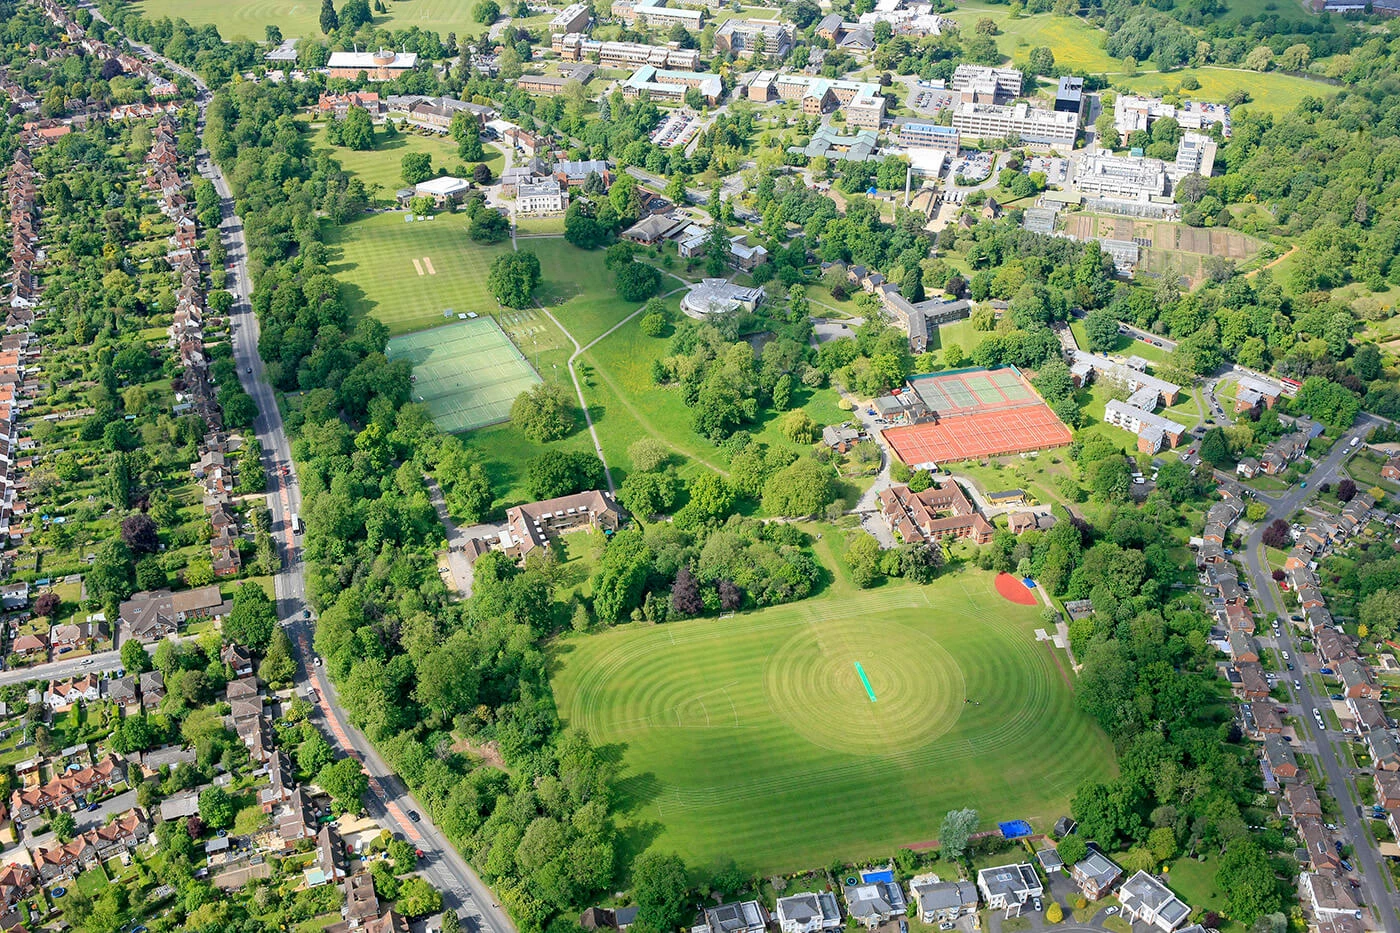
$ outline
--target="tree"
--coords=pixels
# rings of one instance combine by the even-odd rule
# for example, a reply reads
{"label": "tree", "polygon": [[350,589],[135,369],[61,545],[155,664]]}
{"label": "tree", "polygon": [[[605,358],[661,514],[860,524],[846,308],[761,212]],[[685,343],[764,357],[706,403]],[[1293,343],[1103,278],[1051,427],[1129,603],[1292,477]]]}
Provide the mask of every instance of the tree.
{"label": "tree", "polygon": [[672,451],[670,446],[656,438],[646,437],[638,440],[629,445],[627,452],[628,457],[635,471],[650,472],[664,468],[670,461]]}
{"label": "tree", "polygon": [[460,919],[455,911],[447,911],[442,914],[440,933],[461,933]]}
{"label": "tree", "polygon": [[1066,866],[1072,866],[1083,860],[1087,855],[1087,843],[1078,835],[1071,834],[1062,839],[1056,847],[1056,851]]}
{"label": "tree", "polygon": [[661,274],[659,270],[648,264],[633,261],[625,264],[616,271],[616,284],[619,296],[627,302],[638,302],[643,301],[655,295],[661,283]]}
{"label": "tree", "polygon": [[483,0],[478,3],[473,12],[473,17],[475,21],[484,25],[491,25],[501,16],[501,10],[496,0]]}
{"label": "tree", "polygon": [[1281,550],[1289,548],[1291,541],[1291,529],[1287,520],[1281,518],[1273,520],[1265,529],[1262,536],[1262,541],[1266,546]]}
{"label": "tree", "polygon": [[566,212],[564,228],[564,236],[567,242],[581,249],[593,249],[606,243],[611,236],[611,232],[599,222],[594,204],[585,198],[577,198],[570,203]]}
{"label": "tree", "polygon": [[1048,47],[1040,46],[1031,49],[1027,61],[1027,70],[1037,75],[1049,76],[1053,74],[1055,63],[1055,58],[1052,50]]}
{"label": "tree", "polygon": [[765,482],[762,502],[764,509],[772,514],[793,517],[801,517],[818,514],[837,497],[833,469],[809,457],[802,457],[775,473]]}
{"label": "tree", "polygon": [[472,220],[468,232],[471,239],[475,242],[485,243],[489,244],[502,242],[510,237],[510,222],[502,213],[494,209],[482,208]]}
{"label": "tree", "polygon": [[274,630],[258,672],[260,677],[270,684],[283,684],[289,682],[295,675],[296,663],[292,653],[292,646],[289,638],[283,628],[279,627]]}
{"label": "tree", "polygon": [[1036,387],[1049,403],[1053,404],[1072,395],[1075,388],[1073,378],[1067,365],[1061,359],[1053,359],[1043,364],[1034,381]]}
{"label": "tree", "polygon": [[404,155],[401,160],[401,177],[406,185],[413,186],[428,180],[434,176],[431,164],[431,157],[428,153],[418,152],[411,152]]}
{"label": "tree", "polygon": [[443,902],[441,893],[420,876],[415,875],[405,880],[399,888],[397,902],[399,908],[407,917],[420,917],[441,911]]}
{"label": "tree", "polygon": [[527,488],[536,499],[548,499],[598,487],[603,479],[603,465],[596,455],[590,453],[549,450],[535,458],[527,465],[525,477]]}
{"label": "tree", "polygon": [[478,185],[483,186],[490,184],[493,176],[490,167],[483,162],[475,165],[472,170],[472,175],[473,179]]}
{"label": "tree", "polygon": [[1382,639],[1388,639],[1393,636],[1400,621],[1400,588],[1394,591],[1383,587],[1368,595],[1359,602],[1357,615],[1359,622],[1366,627],[1370,635]]}
{"label": "tree", "polygon": [[211,786],[200,793],[198,800],[199,813],[204,824],[214,829],[227,829],[232,826],[236,815],[236,805],[232,797],[219,786]]}
{"label": "tree", "polygon": [[120,525],[120,537],[133,554],[151,554],[157,552],[160,543],[155,522],[145,513],[137,513],[123,518]]}
{"label": "tree", "polygon": [[1063,921],[1064,917],[1062,905],[1053,899],[1046,909],[1045,916],[1047,922],[1051,924],[1057,924]]}
{"label": "tree", "polygon": [[1279,886],[1267,854],[1259,844],[1251,839],[1235,839],[1220,860],[1214,883],[1226,894],[1225,912],[1234,920],[1247,927],[1252,926],[1260,916],[1281,910],[1282,902]]}
{"label": "tree", "polygon": [[664,931],[677,929],[688,917],[688,886],[687,870],[683,861],[676,855],[665,855],[653,852],[644,854],[635,860],[632,867],[633,895],[639,909],[637,919],[651,930]]}
{"label": "tree", "polygon": [[1349,478],[1344,478],[1338,483],[1336,495],[1339,501],[1344,502],[1349,502],[1354,498],[1357,492],[1357,487],[1354,481]]}
{"label": "tree", "polygon": [[227,641],[244,646],[259,656],[265,652],[278,622],[276,608],[261,585],[249,582],[242,584],[234,594],[232,610],[223,623],[223,634]]}
{"label": "tree", "polygon": [[151,670],[151,659],[141,642],[135,639],[128,639],[122,646],[120,653],[122,666],[127,673],[131,675],[142,673]]}
{"label": "tree", "polygon": [[34,610],[37,616],[53,619],[61,607],[62,601],[58,594],[52,591],[45,591],[34,601]]}
{"label": "tree", "polygon": [[504,254],[493,261],[488,276],[488,286],[496,300],[507,307],[524,308],[531,304],[533,291],[540,284],[541,272],[538,257],[530,250]]}
{"label": "tree", "polygon": [[1217,426],[1209,430],[1203,438],[1200,447],[1200,456],[1202,460],[1218,468],[1224,467],[1232,462],[1228,441],[1222,428]]}
{"label": "tree", "polygon": [[1085,319],[1085,327],[1090,351],[1098,353],[1109,352],[1116,348],[1119,339],[1118,324],[1113,312],[1107,308],[1100,308],[1089,312]]}
{"label": "tree", "polygon": [[368,789],[368,779],[357,759],[347,757],[322,767],[316,776],[315,783],[328,793],[345,811],[358,813],[362,808],[361,799]]}
{"label": "tree", "polygon": [[664,334],[667,322],[664,314],[656,313],[647,313],[639,320],[638,329],[647,337],[660,337]]}
{"label": "tree", "polygon": [[574,427],[577,407],[574,397],[561,383],[539,383],[517,396],[510,410],[511,423],[528,438],[538,443],[545,443],[565,438]]}
{"label": "tree", "polygon": [[881,551],[879,544],[872,535],[858,530],[848,538],[844,557],[851,572],[852,580],[859,588],[867,588],[874,585],[879,579],[879,562]]}
{"label": "tree", "polygon": [[686,617],[700,614],[704,609],[704,603],[700,593],[698,583],[688,567],[683,565],[678,571],[671,590],[671,607],[678,615]]}
{"label": "tree", "polygon": [[77,830],[76,820],[72,813],[65,811],[60,811],[51,820],[50,827],[60,842],[66,843],[72,840]]}
{"label": "tree", "polygon": [[712,226],[707,236],[705,246],[705,267],[707,275],[711,277],[722,277],[725,273],[731,259],[731,251],[727,229],[717,220]]}
{"label": "tree", "polygon": [[127,545],[118,539],[104,543],[98,548],[92,565],[84,579],[89,595],[103,602],[124,600],[133,593],[134,569],[131,552]]}
{"label": "tree", "polygon": [[319,20],[319,24],[323,34],[329,34],[335,31],[339,28],[339,18],[333,5],[333,0],[322,0]]}
{"label": "tree", "polygon": [[375,145],[375,133],[371,118],[367,110],[363,107],[353,106],[348,109],[346,116],[339,124],[340,144],[351,150],[364,151],[372,150]]}
{"label": "tree", "polygon": [[945,816],[940,829],[939,840],[941,853],[951,860],[961,859],[968,850],[971,835],[976,832],[979,822],[979,815],[975,809],[964,808],[957,810],[949,811]]}

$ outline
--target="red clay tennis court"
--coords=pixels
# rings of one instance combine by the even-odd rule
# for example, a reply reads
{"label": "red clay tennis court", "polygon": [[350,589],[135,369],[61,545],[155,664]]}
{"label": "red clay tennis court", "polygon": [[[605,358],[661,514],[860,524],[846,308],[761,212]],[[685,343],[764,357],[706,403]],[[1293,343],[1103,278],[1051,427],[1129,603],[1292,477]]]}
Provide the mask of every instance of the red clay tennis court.
{"label": "red clay tennis court", "polygon": [[964,370],[910,378],[909,384],[926,406],[931,419],[922,423],[885,429],[884,437],[905,464],[943,463],[1028,452],[1069,444],[1071,433],[1017,370],[1009,367],[996,370]]}

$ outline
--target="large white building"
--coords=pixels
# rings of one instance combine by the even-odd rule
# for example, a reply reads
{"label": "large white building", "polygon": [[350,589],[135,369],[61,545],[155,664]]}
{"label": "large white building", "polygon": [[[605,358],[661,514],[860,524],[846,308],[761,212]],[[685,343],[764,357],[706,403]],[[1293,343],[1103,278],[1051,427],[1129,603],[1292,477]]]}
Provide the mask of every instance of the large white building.
{"label": "large white building", "polygon": [[1009,106],[970,102],[963,102],[953,111],[952,125],[965,138],[991,140],[1018,137],[1024,144],[1035,147],[1072,149],[1079,130],[1080,119],[1078,114],[1059,112],[1032,107],[1024,102]]}
{"label": "large white building", "polygon": [[1165,195],[1167,190],[1167,166],[1162,160],[1136,156],[1119,156],[1096,154],[1082,159],[1078,162],[1074,178],[1074,187],[1086,195],[1127,200],[1147,200]]}
{"label": "large white building", "polygon": [[645,91],[652,99],[678,101],[683,100],[687,89],[696,88],[708,104],[717,104],[723,92],[722,78],[715,74],[659,69],[651,65],[644,65],[638,69],[621,84],[624,97],[635,98]]}
{"label": "large white building", "polygon": [[569,5],[553,17],[549,25],[552,33],[575,33],[582,32],[587,26],[591,18],[591,9],[589,5],[584,3],[574,3]]}
{"label": "large white building", "polygon": [[667,6],[667,0],[614,0],[611,9],[612,15],[631,25],[639,23],[645,26],[667,28],[679,23],[689,29],[697,31],[701,28],[703,20],[703,11]]}
{"label": "large white building", "polygon": [[1115,127],[1122,138],[1126,138],[1132,132],[1148,129],[1153,122],[1168,117],[1175,119],[1183,130],[1202,131],[1216,124],[1220,125],[1224,136],[1229,137],[1232,131],[1229,105],[1187,101],[1178,106],[1167,103],[1160,99],[1131,95],[1119,95],[1114,102]]}
{"label": "large white building", "polygon": [[885,101],[878,86],[874,83],[797,74],[781,74],[775,71],[760,71],[751,80],[744,94],[751,100],[768,101],[776,97],[783,100],[798,100],[804,114],[818,116],[840,109],[844,111],[847,124],[857,129],[878,130],[884,115]]}
{"label": "large white building", "polygon": [[699,67],[701,60],[699,51],[694,49],[683,49],[627,42],[593,40],[581,33],[555,34],[552,43],[553,50],[566,60],[579,61],[596,54],[598,58],[598,64],[604,67],[628,67],[635,68],[645,65],[651,65],[659,69],[693,70]]}
{"label": "large white building", "polygon": [[1195,132],[1186,132],[1179,142],[1174,168],[1178,178],[1185,175],[1194,173],[1209,177],[1212,173],[1217,150],[1216,142],[1211,137]]}
{"label": "large white building", "polygon": [[955,69],[950,88],[964,95],[963,99],[991,103],[1013,99],[1022,95],[1023,75],[1018,69],[999,68],[968,64],[961,64]]}
{"label": "large white building", "polygon": [[692,287],[681,302],[681,310],[691,317],[703,318],[707,315],[733,311],[742,308],[751,312],[764,300],[765,294],[763,287],[748,287],[735,285],[722,278],[707,278]]}
{"label": "large white building", "polygon": [[567,204],[567,194],[556,178],[550,178],[518,183],[516,191],[516,212],[524,214],[548,214],[563,213]]}

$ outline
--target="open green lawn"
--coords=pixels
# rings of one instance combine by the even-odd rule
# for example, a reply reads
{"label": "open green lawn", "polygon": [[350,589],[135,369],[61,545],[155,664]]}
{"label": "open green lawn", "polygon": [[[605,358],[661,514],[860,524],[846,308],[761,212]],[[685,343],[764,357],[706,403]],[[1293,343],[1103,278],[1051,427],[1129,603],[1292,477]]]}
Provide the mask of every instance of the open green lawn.
{"label": "open green lawn", "polygon": [[1261,73],[1235,69],[1208,66],[1182,69],[1167,73],[1145,72],[1132,77],[1113,75],[1112,82],[1115,87],[1128,89],[1136,93],[1155,95],[1176,91],[1188,75],[1200,83],[1199,89],[1180,91],[1185,96],[1198,100],[1221,101],[1237,89],[1249,93],[1250,101],[1240,107],[1275,114],[1292,112],[1304,97],[1326,98],[1334,95],[1336,88],[1323,83],[1280,73]]}
{"label": "open green lawn", "polygon": [[331,270],[342,282],[342,294],[352,315],[372,314],[386,323],[394,335],[445,323],[444,309],[450,308],[457,312],[495,313],[499,309],[486,284],[489,267],[494,258],[512,249],[509,243],[487,246],[472,242],[466,232],[469,222],[464,214],[439,214],[431,221],[405,223],[406,214],[388,213],[365,216],[339,228],[327,223],[323,230],[331,258]]}
{"label": "open green lawn", "polygon": [[826,864],[835,853],[849,860],[888,854],[894,847],[936,839],[943,813],[954,807],[975,806],[986,820],[1025,818],[1046,829],[1081,782],[1114,774],[1111,744],[1075,704],[1065,656],[1033,637],[1041,608],[1012,605],[994,591],[992,574],[966,569],[951,572],[929,587],[898,585],[860,592],[840,582],[820,598],[723,619],[703,619],[658,626],[625,625],[599,634],[567,637],[554,647],[554,692],[564,719],[620,758],[620,810],[630,847],[682,852],[700,868],[731,857],[746,871],[764,874]]}
{"label": "open green lawn", "polygon": [[1025,64],[1032,48],[1039,46],[1049,47],[1054,53],[1056,64],[1081,72],[1112,72],[1120,69],[1120,63],[1102,49],[1106,33],[1078,18],[1058,16],[1049,14],[1025,15],[1013,18],[1004,6],[989,6],[968,3],[950,15],[969,33],[980,18],[990,18],[997,23],[1001,33],[994,38],[999,50],[1017,65]]}
{"label": "open green lawn", "polygon": [[[377,201],[392,202],[396,191],[406,186],[401,175],[403,157],[409,153],[422,152],[431,156],[433,170],[456,174],[461,169],[461,176],[470,179],[470,172],[475,163],[465,163],[457,154],[457,145],[450,137],[401,132],[387,139],[381,126],[376,128],[378,143],[374,150],[360,151],[332,145],[326,139],[326,123],[314,123],[311,141],[314,149],[328,151],[341,165],[343,169],[361,179]],[[494,177],[499,177],[504,165],[504,154],[488,144],[485,149],[488,156],[486,162]]]}
{"label": "open green lawn", "polygon": [[951,345],[956,345],[961,349],[965,357],[969,356],[992,332],[977,331],[972,325],[970,318],[939,325],[936,329],[934,340],[929,344],[929,350],[940,350],[940,362],[944,361],[942,351]]}
{"label": "open green lawn", "polygon": [[[161,17],[182,18],[195,25],[215,24],[225,40],[240,38],[264,41],[266,24],[277,24],[285,37],[321,38],[319,19],[320,3],[313,0],[170,0],[142,0],[134,6],[145,16],[152,19]],[[481,34],[485,28],[471,16],[477,0],[391,0],[386,4],[391,15],[375,15],[374,22],[377,27],[406,28],[413,26],[442,33],[455,31],[459,37]]]}

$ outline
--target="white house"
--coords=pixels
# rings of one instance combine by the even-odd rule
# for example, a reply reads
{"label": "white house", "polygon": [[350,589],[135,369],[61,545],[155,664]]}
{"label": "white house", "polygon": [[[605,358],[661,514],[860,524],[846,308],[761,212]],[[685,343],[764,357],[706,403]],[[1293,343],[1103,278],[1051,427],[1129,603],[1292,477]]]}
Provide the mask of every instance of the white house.
{"label": "white house", "polygon": [[1164,933],[1171,933],[1184,923],[1190,913],[1190,908],[1178,898],[1157,878],[1144,871],[1140,870],[1119,887],[1118,897],[1123,909],[1123,915],[1131,922],[1143,922],[1156,927]]}
{"label": "white house", "polygon": [[829,892],[803,893],[777,899],[776,914],[782,933],[815,933],[838,930],[843,925],[836,896]]}
{"label": "white house", "polygon": [[975,912],[978,902],[977,886],[969,881],[962,880],[942,882],[937,875],[928,874],[914,877],[909,884],[910,894],[917,904],[921,923],[930,924],[956,920],[966,914]]}
{"label": "white house", "polygon": [[1043,886],[1033,866],[1029,864],[1017,864],[991,867],[978,872],[977,885],[989,909],[1002,909],[1023,905],[1027,900],[1043,895]]}

